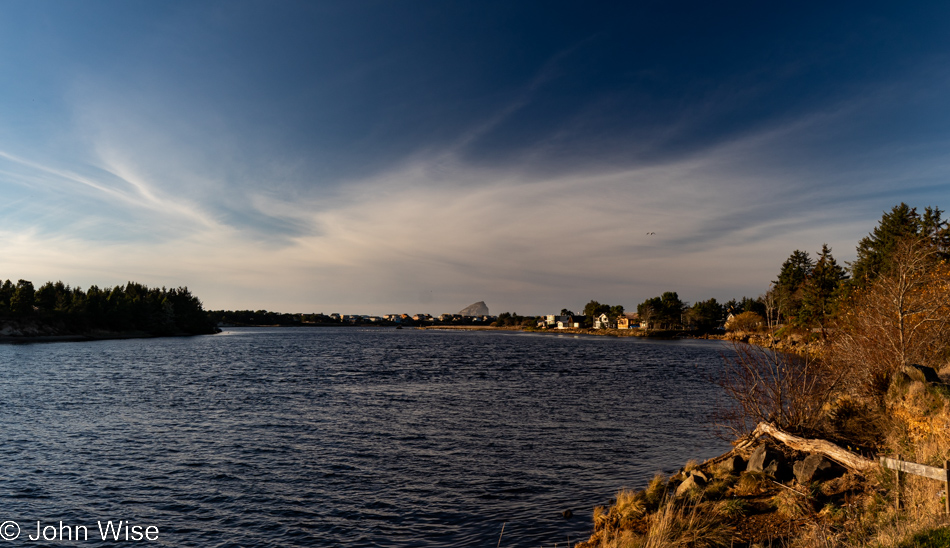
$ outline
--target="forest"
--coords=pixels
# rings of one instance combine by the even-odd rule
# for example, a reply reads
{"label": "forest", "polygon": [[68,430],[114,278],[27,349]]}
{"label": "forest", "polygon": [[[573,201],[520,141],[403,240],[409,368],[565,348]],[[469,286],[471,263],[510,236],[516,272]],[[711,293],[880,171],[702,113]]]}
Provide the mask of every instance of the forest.
{"label": "forest", "polygon": [[92,332],[139,333],[152,336],[206,334],[218,332],[215,324],[204,310],[201,301],[185,287],[173,288],[151,288],[131,281],[123,286],[100,288],[94,285],[85,290],[67,285],[60,281],[46,283],[36,289],[31,281],[20,279],[15,284],[9,279],[0,284],[0,319],[14,322],[40,324],[52,327],[59,334],[87,334]]}

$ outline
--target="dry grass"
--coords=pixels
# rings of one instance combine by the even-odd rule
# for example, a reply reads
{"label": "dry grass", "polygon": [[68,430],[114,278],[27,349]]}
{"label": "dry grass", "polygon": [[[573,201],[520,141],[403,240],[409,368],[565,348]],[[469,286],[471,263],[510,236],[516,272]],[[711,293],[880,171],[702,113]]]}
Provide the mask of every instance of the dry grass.
{"label": "dry grass", "polygon": [[711,512],[697,504],[684,508],[675,504],[673,500],[669,500],[651,518],[649,528],[639,548],[709,548],[728,545],[731,538],[731,530],[720,521],[715,513]]}
{"label": "dry grass", "polygon": [[704,496],[707,500],[718,500],[728,496],[730,489],[736,482],[736,477],[716,478],[705,487]]}
{"label": "dry grass", "polygon": [[660,506],[667,494],[667,479],[661,474],[655,474],[644,491],[644,501],[649,509],[654,510]]}
{"label": "dry grass", "polygon": [[636,521],[643,517],[646,511],[645,501],[643,495],[634,491],[625,489],[620,491],[616,497],[616,501],[609,509],[599,506],[594,509],[594,528],[612,532],[630,529]]}
{"label": "dry grass", "polygon": [[763,472],[745,472],[740,477],[734,489],[735,494],[741,496],[753,496],[761,494],[769,489],[770,485],[769,478]]}
{"label": "dry grass", "polygon": [[774,497],[772,501],[777,513],[781,516],[787,519],[799,519],[811,514],[815,511],[810,497],[787,489],[784,489]]}
{"label": "dry grass", "polygon": [[748,513],[749,509],[749,505],[745,500],[734,498],[721,501],[716,505],[716,511],[722,516],[729,518],[735,518],[740,517]]}
{"label": "dry grass", "polygon": [[670,497],[663,502],[655,513],[645,517],[643,532],[638,533],[631,529],[598,529],[588,542],[579,544],[577,548],[715,548],[729,545],[731,537],[731,529],[721,521],[715,507],[703,504],[682,504]]}

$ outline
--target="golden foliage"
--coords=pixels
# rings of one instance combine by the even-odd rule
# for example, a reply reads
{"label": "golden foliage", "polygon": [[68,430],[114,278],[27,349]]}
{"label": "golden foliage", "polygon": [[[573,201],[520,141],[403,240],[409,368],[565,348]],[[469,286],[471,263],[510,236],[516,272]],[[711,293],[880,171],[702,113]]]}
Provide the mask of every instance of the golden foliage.
{"label": "golden foliage", "polygon": [[855,392],[882,398],[894,374],[908,364],[939,366],[946,350],[950,326],[950,266],[937,260],[934,250],[915,240],[901,243],[894,256],[892,268],[865,288],[856,290],[842,306],[834,329],[828,356],[834,364],[848,371]]}

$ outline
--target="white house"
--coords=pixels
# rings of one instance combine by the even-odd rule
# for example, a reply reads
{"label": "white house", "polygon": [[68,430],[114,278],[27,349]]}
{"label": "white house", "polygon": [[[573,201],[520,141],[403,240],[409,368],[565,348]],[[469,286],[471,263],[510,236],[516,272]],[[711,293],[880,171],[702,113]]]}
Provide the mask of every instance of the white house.
{"label": "white house", "polygon": [[593,329],[606,329],[612,326],[610,324],[609,317],[604,312],[598,316],[594,318],[593,325]]}

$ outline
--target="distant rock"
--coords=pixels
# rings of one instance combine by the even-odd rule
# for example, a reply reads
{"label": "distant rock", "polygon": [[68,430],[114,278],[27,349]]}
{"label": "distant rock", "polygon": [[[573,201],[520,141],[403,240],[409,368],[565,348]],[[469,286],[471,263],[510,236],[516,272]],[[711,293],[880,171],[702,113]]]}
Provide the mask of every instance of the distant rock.
{"label": "distant rock", "polygon": [[479,301],[465,308],[459,312],[459,315],[464,316],[485,316],[489,315],[489,310],[487,306],[484,301]]}

